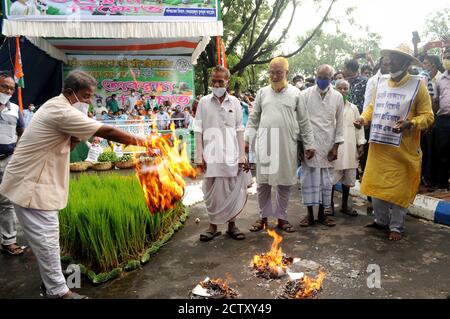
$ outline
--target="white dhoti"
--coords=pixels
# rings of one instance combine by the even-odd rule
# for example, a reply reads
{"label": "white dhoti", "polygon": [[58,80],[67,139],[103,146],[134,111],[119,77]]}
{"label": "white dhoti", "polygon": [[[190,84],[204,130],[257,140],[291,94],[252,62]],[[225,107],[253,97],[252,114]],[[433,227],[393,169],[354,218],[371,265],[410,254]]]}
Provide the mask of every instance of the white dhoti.
{"label": "white dhoti", "polygon": [[247,195],[248,175],[244,172],[240,171],[236,177],[205,177],[203,181],[203,186],[204,200],[208,214],[210,223],[215,225],[224,224],[232,220],[242,211],[247,199]]}
{"label": "white dhoti", "polygon": [[331,207],[331,200],[332,190],[334,175],[334,169],[330,168],[321,168],[309,167],[305,165],[302,165],[301,186],[302,196],[304,205],[308,206],[319,205],[323,205],[325,209]]}

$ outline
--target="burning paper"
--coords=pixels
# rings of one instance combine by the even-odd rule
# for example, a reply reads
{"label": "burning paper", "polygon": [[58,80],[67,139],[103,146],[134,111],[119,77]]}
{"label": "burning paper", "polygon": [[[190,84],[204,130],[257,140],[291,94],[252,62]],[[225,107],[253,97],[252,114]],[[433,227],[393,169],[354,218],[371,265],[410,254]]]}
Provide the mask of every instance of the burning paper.
{"label": "burning paper", "polygon": [[254,256],[252,263],[252,268],[256,271],[256,275],[268,279],[273,279],[281,277],[285,275],[287,267],[293,263],[293,257],[287,257],[282,251],[281,247],[279,246],[283,238],[274,231],[268,229],[268,234],[274,239],[271,248],[269,252]]}
{"label": "burning paper", "polygon": [[234,299],[239,296],[238,292],[234,289],[228,286],[227,280],[217,279],[211,279],[207,277],[204,281],[200,282],[191,292],[190,297],[192,299]]}
{"label": "burning paper", "polygon": [[318,294],[322,289],[322,284],[326,274],[322,271],[320,271],[318,276],[315,280],[305,275],[298,279],[292,279],[287,282],[284,288],[283,293],[278,297],[281,299],[300,299],[317,298]]}
{"label": "burning paper", "polygon": [[176,136],[173,124],[171,125],[172,133],[167,135],[160,135],[157,130],[156,125],[154,120],[152,132],[148,138],[146,147],[147,151],[144,156],[147,160],[141,160],[141,157],[135,157],[136,171],[145,196],[148,208],[151,213],[168,210],[174,207],[176,203],[181,200],[184,194],[184,188],[186,184],[183,177],[187,176],[191,177],[195,177],[195,169],[190,165],[190,161],[187,155],[186,144],[181,142]]}

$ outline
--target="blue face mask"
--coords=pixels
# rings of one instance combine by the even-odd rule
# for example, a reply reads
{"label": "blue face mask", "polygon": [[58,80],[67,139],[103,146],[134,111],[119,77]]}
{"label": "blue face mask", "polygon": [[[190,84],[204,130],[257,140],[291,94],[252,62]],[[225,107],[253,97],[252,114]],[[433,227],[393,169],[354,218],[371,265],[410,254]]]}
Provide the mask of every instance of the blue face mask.
{"label": "blue face mask", "polygon": [[330,79],[324,79],[318,78],[316,81],[318,87],[322,90],[324,90],[328,88],[331,82]]}

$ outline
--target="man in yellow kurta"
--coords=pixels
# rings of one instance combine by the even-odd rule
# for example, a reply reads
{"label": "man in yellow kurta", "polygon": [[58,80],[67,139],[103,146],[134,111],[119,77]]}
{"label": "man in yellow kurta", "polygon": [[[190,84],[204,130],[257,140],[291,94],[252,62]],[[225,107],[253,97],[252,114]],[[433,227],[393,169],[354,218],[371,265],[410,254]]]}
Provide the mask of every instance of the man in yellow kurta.
{"label": "man in yellow kurta", "polygon": [[376,93],[368,107],[359,120],[355,121],[355,126],[367,125],[372,122],[371,126],[370,145],[366,169],[362,180],[361,191],[364,195],[372,196],[375,216],[375,220],[366,226],[390,230],[389,239],[396,241],[402,238],[406,213],[408,208],[415,198],[419,185],[422,153],[420,146],[420,131],[427,128],[433,123],[434,117],[427,88],[420,78],[408,74],[408,68],[413,64],[419,63],[407,45],[401,45],[396,49],[382,51],[382,55],[387,55],[390,59],[390,75],[382,76],[379,80]]}

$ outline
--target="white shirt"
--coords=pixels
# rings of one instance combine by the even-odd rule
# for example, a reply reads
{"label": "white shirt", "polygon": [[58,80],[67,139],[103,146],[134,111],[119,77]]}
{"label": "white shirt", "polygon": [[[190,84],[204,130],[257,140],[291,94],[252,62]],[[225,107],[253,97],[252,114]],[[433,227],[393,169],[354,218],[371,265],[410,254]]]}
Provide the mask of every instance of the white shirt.
{"label": "white shirt", "polygon": [[322,100],[320,93],[317,85],[304,90],[300,97],[300,104],[305,106],[308,111],[314,137],[314,148],[317,152],[311,160],[305,159],[306,165],[310,167],[323,168],[333,168],[333,162],[329,162],[327,158],[328,153],[336,143],[341,145],[344,141],[343,126],[343,117],[344,103],[342,95],[330,86],[326,94]]}
{"label": "white shirt", "polygon": [[243,136],[244,128],[242,124],[242,112],[240,103],[237,98],[227,93],[222,103],[212,94],[206,96],[200,99],[197,110],[193,126],[194,132],[202,134],[202,145],[196,145],[196,157],[198,162],[202,155],[208,166],[204,177],[232,177],[237,176],[238,170],[238,163],[240,154],[239,143],[237,134],[240,132],[243,141]]}
{"label": "white shirt", "polygon": [[170,118],[167,112],[162,112],[164,113],[158,112],[156,115],[156,122],[158,130],[166,130],[168,127],[170,123]]}
{"label": "white shirt", "polygon": [[59,210],[64,208],[67,204],[69,188],[70,144],[72,135],[85,142],[100,129],[103,124],[91,119],[73,107],[65,96],[62,94],[44,103],[34,115],[33,120],[24,132],[5,171],[0,189],[0,193],[16,204],[23,207],[41,210]]}
{"label": "white shirt", "polygon": [[380,71],[380,69],[376,74],[369,79],[366,86],[365,96],[363,108],[363,111],[365,111],[368,105],[369,105],[374,94],[380,77],[382,75]]}
{"label": "white shirt", "polygon": [[24,121],[25,127],[27,127],[31,121],[33,117],[34,114],[35,113],[28,109],[25,109],[23,112]]}
{"label": "white shirt", "polygon": [[127,110],[131,112],[133,111],[136,104],[136,103],[140,98],[140,97],[136,95],[134,96],[128,96],[127,99]]}
{"label": "white shirt", "polygon": [[340,145],[338,152],[338,159],[334,163],[334,167],[336,170],[353,169],[358,168],[357,150],[357,146],[364,145],[366,142],[364,134],[364,129],[356,129],[353,124],[355,120],[359,119],[360,115],[358,108],[353,103],[347,102],[344,107],[343,120],[344,143]]}
{"label": "white shirt", "polygon": [[27,15],[40,15],[40,12],[32,1],[29,1],[25,4],[20,3],[19,1],[15,1],[11,6],[10,11],[10,15],[26,16]]}

